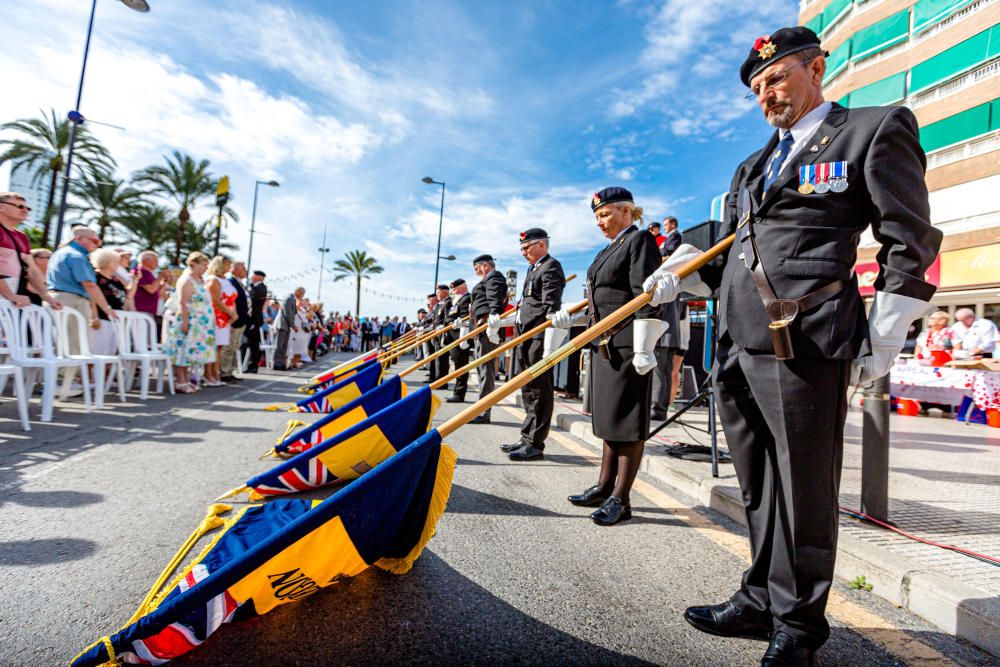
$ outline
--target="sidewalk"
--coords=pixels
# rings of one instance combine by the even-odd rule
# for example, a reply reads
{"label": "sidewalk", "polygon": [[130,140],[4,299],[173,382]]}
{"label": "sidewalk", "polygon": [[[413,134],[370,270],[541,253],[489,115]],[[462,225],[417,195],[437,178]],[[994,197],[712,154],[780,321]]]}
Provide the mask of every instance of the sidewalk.
{"label": "sidewalk", "polygon": [[[941,418],[891,416],[889,519],[897,528],[934,542],[949,544],[994,557],[1000,557],[1000,429],[964,424]],[[849,581],[862,574],[873,586],[872,592],[920,616],[949,633],[970,641],[995,655],[1000,655],[1000,567],[973,558],[905,538],[888,530],[864,524],[842,515],[836,576]],[[712,478],[710,463],[683,460],[665,455],[665,447],[676,442],[709,445],[709,435],[673,424],[648,443],[642,470],[668,485],[739,522],[746,523],[737,481],[731,465],[721,464],[718,479]],[[861,463],[861,410],[852,408],[847,421],[840,501],[843,508],[860,509]],[[579,401],[557,400],[554,424],[592,447],[600,447]],[[707,409],[696,408],[683,415],[687,425],[707,427]],[[719,427],[719,449],[726,449],[725,436]]]}

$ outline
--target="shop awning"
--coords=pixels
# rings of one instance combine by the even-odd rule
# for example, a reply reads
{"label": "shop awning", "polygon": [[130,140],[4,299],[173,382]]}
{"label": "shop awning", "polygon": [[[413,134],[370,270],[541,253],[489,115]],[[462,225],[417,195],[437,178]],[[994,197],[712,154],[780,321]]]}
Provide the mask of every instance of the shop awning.
{"label": "shop awning", "polygon": [[971,70],[988,61],[1000,56],[1000,25],[995,25],[925,61],[914,66],[911,71],[911,93],[918,93]]}
{"label": "shop awning", "polygon": [[906,40],[909,34],[909,9],[905,9],[856,33],[853,40],[853,50],[850,60],[855,61],[869,57]]}

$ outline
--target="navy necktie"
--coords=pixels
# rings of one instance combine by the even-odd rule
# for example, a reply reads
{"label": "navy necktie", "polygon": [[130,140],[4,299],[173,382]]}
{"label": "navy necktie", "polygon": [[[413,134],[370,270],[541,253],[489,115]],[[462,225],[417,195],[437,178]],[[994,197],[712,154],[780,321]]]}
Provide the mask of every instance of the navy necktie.
{"label": "navy necktie", "polygon": [[777,179],[782,166],[787,158],[792,148],[794,141],[791,131],[785,131],[770,161],[763,185],[762,192],[766,193],[771,186]]}

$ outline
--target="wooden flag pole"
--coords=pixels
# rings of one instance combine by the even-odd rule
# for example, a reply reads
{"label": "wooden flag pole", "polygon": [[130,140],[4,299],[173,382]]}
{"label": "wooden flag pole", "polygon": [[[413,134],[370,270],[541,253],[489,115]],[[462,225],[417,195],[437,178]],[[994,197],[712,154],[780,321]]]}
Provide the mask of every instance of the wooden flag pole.
{"label": "wooden flag pole", "polygon": [[[400,378],[404,377],[431,361],[449,352],[460,344],[477,336],[486,330],[489,325],[484,323],[458,339],[448,344],[444,347],[426,358],[402,371],[398,374]],[[517,312],[520,307],[520,303],[516,307],[509,311],[503,313],[503,317],[508,319]],[[564,280],[567,283],[574,279],[577,274],[572,274]]]}
{"label": "wooden flag pole", "polygon": [[398,357],[411,351],[426,342],[443,334],[452,328],[450,324],[443,327],[427,332],[420,336],[408,346],[397,350],[384,357],[380,358],[381,363],[391,362]]}
{"label": "wooden flag pole", "polygon": [[[643,293],[598,322],[545,358],[516,376],[439,426],[437,430],[442,437],[446,437],[477,416],[493,406],[583,347],[614,327],[651,301],[652,293]],[[696,271],[720,254],[728,250],[734,241],[736,235],[731,235],[675,271],[682,279]],[[550,319],[500,347],[481,359],[486,361],[502,349],[512,347],[551,326]],[[456,372],[434,383],[442,385],[462,372]],[[586,305],[586,300],[569,308],[570,312],[577,312]],[[464,372],[469,366],[459,370]]]}
{"label": "wooden flag pole", "polygon": [[[348,368],[353,364],[362,360],[367,356],[371,354],[373,350],[368,350],[347,361],[342,362],[328,371],[313,376],[309,382],[316,382],[320,377],[331,373],[335,374],[340,371]],[[382,347],[387,351],[391,349],[395,346],[406,344],[411,342],[413,336],[417,331],[411,328],[407,333],[395,341],[391,341],[375,350],[377,356],[383,352]]]}

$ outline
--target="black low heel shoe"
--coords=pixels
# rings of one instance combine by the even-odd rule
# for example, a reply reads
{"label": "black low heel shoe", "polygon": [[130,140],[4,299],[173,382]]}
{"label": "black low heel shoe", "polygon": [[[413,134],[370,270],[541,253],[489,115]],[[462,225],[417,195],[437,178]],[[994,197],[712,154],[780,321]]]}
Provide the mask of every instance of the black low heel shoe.
{"label": "black low heel shoe", "polygon": [[632,518],[631,507],[627,504],[623,504],[619,498],[612,496],[607,499],[599,509],[591,514],[593,521],[599,525],[609,526]]}
{"label": "black low heel shoe", "polygon": [[578,494],[568,496],[568,501],[577,506],[590,507],[598,507],[604,503],[608,497],[604,492],[602,492],[599,486],[595,485]]}

